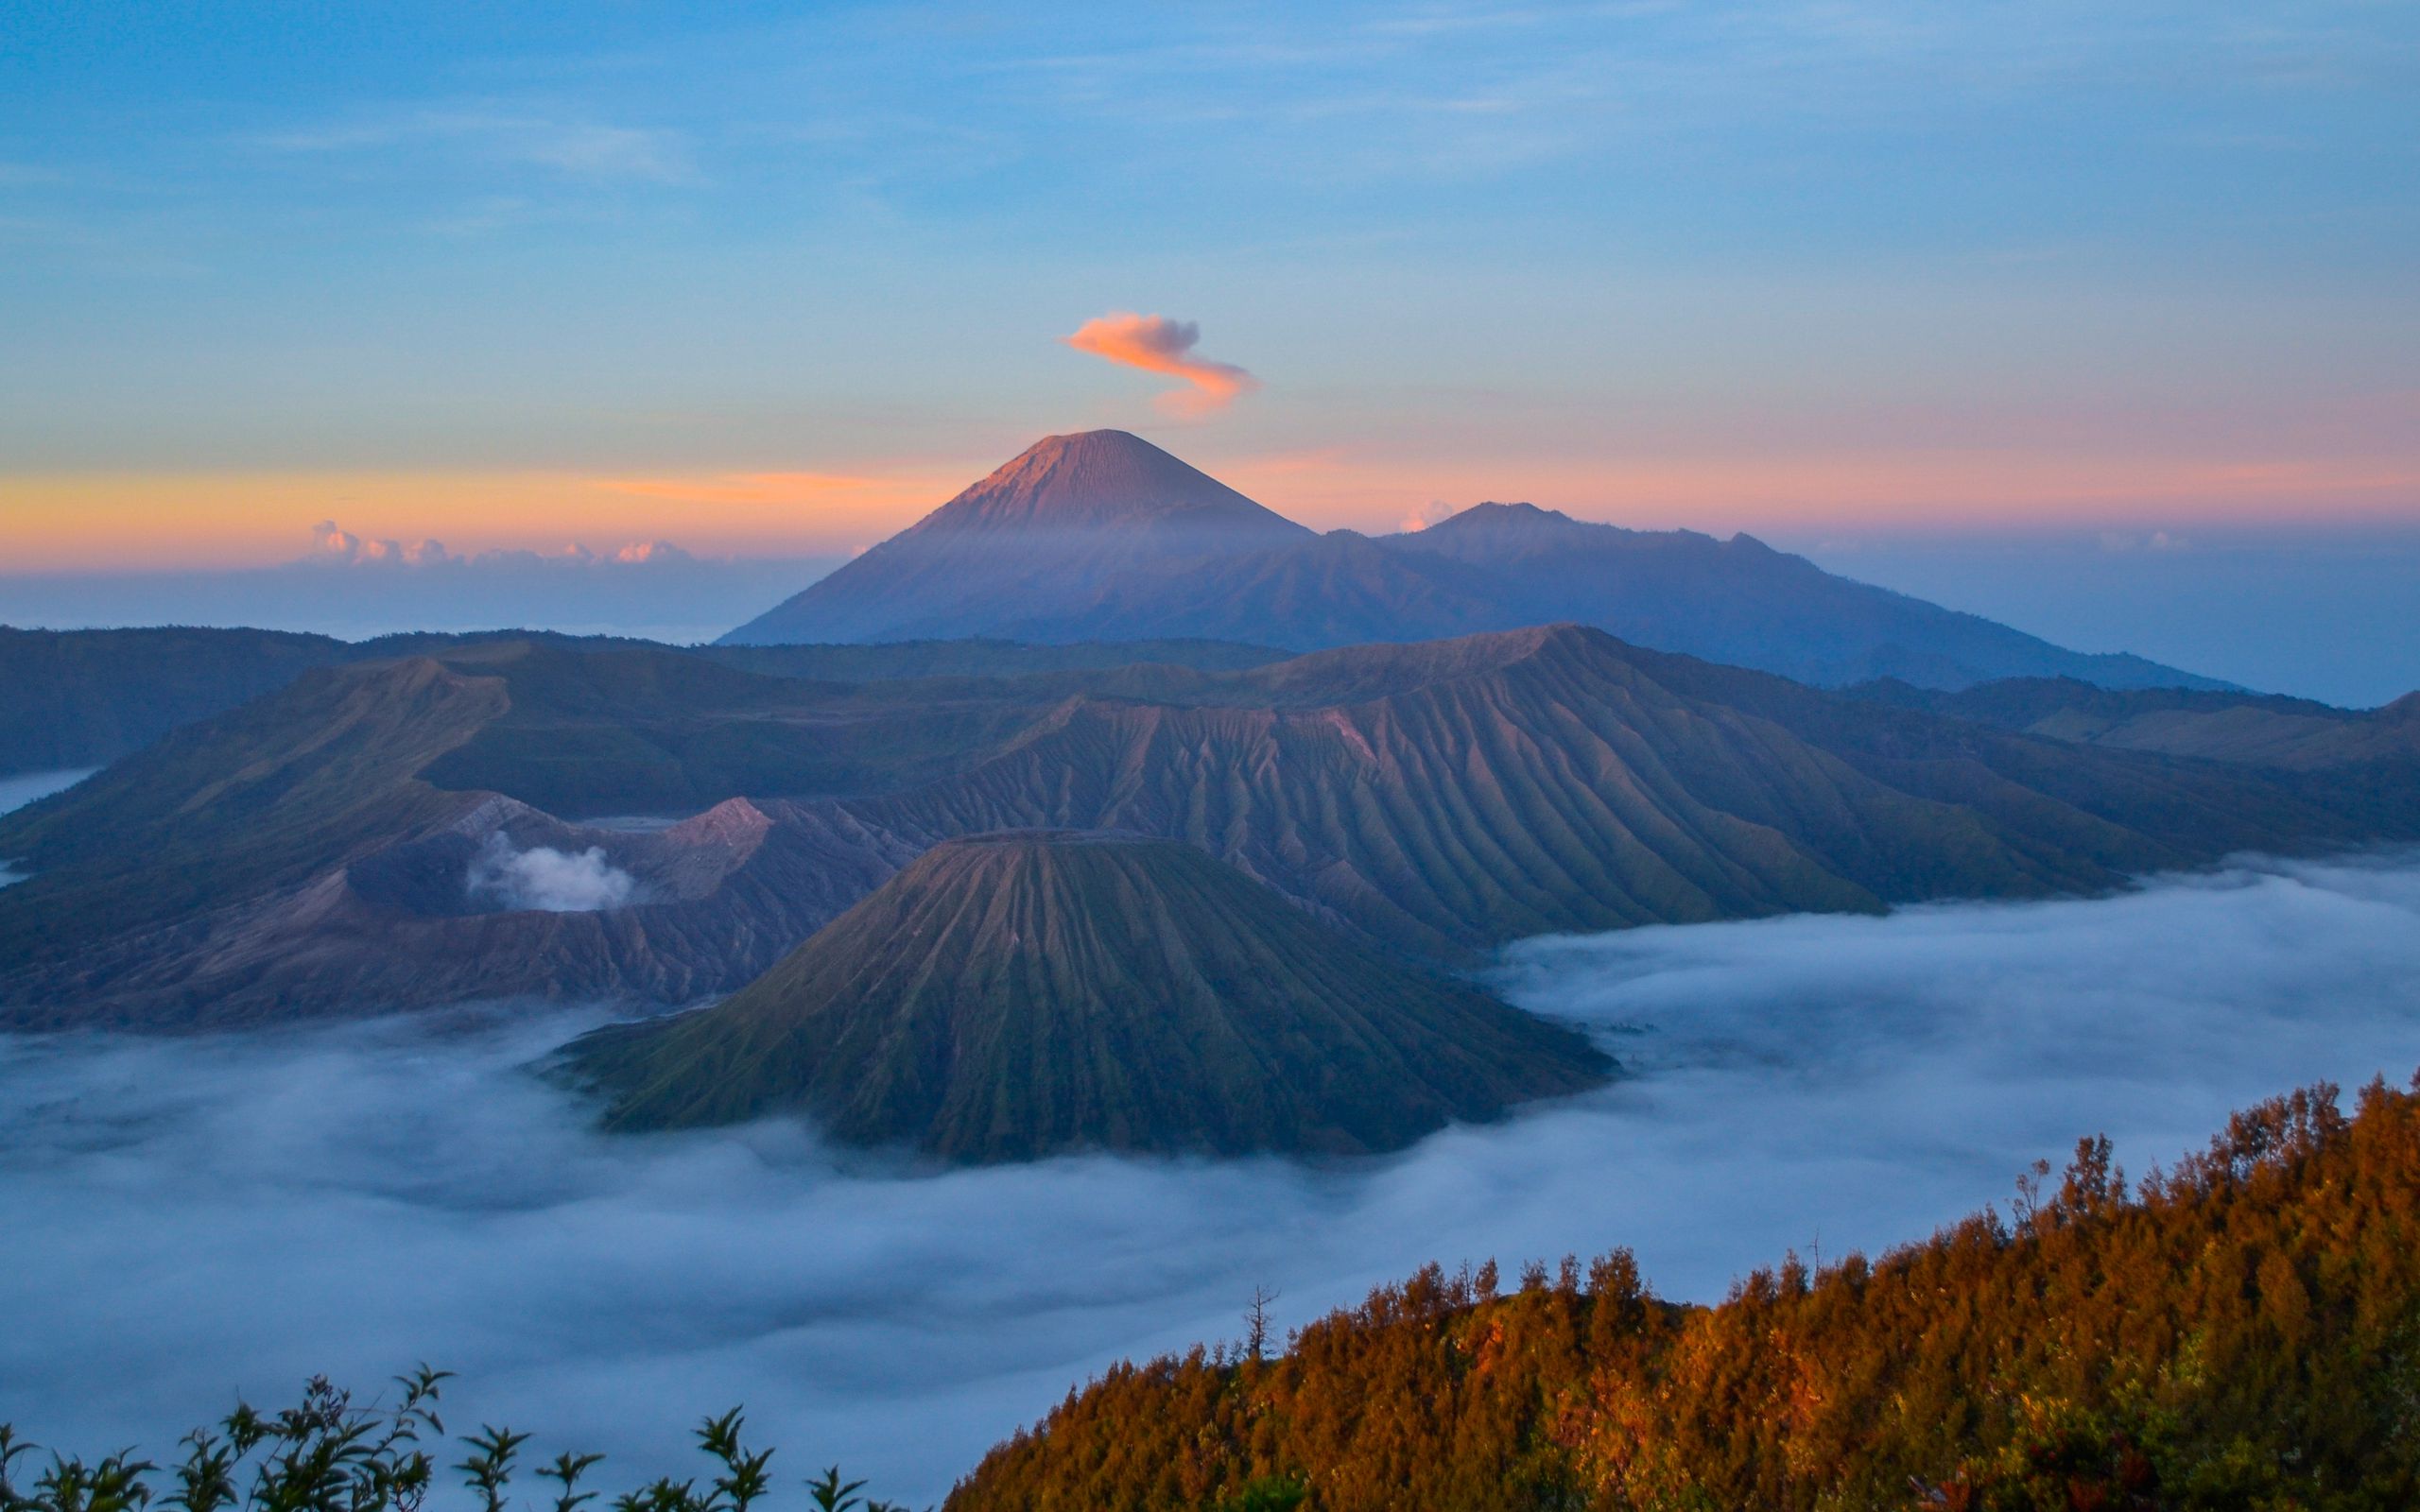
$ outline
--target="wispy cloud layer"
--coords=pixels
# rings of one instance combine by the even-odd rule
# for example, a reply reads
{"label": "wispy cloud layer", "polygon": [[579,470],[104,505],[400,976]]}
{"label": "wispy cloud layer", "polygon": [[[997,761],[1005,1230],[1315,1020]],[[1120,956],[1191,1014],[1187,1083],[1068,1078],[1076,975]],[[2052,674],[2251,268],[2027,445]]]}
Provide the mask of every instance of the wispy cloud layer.
{"label": "wispy cloud layer", "polygon": [[193,1040],[0,1040],[0,1418],[42,1439],[102,1452],[135,1439],[155,1452],[241,1390],[280,1394],[319,1369],[367,1384],[422,1357],[462,1372],[448,1418],[535,1429],[538,1458],[577,1444],[610,1448],[616,1479],[689,1472],[686,1427],[736,1401],[796,1469],[839,1459],[922,1505],[992,1442],[1114,1359],[1236,1335],[1253,1285],[1276,1286],[1289,1327],[1430,1260],[1525,1259],[1632,1245],[1659,1290],[1704,1299],[1790,1246],[1832,1257],[1910,1239],[2005,1193],[2017,1170],[2105,1129],[2131,1171],[2199,1145],[2231,1109],[2311,1078],[2409,1074],[2420,1038],[2420,859],[2390,864],[2248,866],[2102,901],[1911,909],[1889,918],[1800,918],[1536,942],[1512,954],[1506,975],[1519,1002],[1589,1024],[1635,1073],[1601,1093],[1432,1139],[1398,1159],[1322,1169],[1269,1160],[1202,1165],[1089,1160],[916,1178],[834,1159],[794,1126],[614,1141],[588,1131],[579,1108],[520,1069],[585,1021],[542,1015],[464,1035],[391,1021],[340,1031]]}
{"label": "wispy cloud layer", "polygon": [[360,153],[426,147],[449,147],[497,163],[532,167],[580,180],[680,182],[694,174],[685,146],[672,133],[578,117],[565,118],[482,107],[425,107],[338,124],[264,134],[257,144],[280,151],[305,154]]}
{"label": "wispy cloud layer", "polygon": [[1243,368],[1197,356],[1192,353],[1201,336],[1197,322],[1175,320],[1160,315],[1115,312],[1089,319],[1063,341],[1068,346],[1113,362],[1180,379],[1190,387],[1163,395],[1158,402],[1164,410],[1177,415],[1199,416],[1221,410],[1239,396],[1257,390],[1260,383]]}

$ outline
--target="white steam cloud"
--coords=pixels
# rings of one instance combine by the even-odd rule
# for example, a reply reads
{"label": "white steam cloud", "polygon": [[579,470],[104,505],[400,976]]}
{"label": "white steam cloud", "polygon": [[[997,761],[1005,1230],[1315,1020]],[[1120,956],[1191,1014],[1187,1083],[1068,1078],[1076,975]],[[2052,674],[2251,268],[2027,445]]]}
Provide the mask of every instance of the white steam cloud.
{"label": "white steam cloud", "polygon": [[505,834],[492,833],[469,868],[466,885],[473,900],[493,900],[507,909],[579,912],[618,908],[638,900],[639,886],[633,875],[609,864],[600,846],[572,853],[542,846],[517,851]]}
{"label": "white steam cloud", "polygon": [[593,1134],[579,1105],[518,1069],[588,1020],[505,1018],[468,1036],[396,1020],[337,1031],[162,1042],[94,1037],[0,1040],[0,1416],[49,1444],[159,1451],[236,1392],[285,1395],[314,1370],[368,1384],[422,1358],[459,1371],[447,1418],[535,1429],[534,1457],[577,1445],[608,1449],[608,1486],[694,1471],[684,1433],[700,1415],[741,1401],[785,1475],[839,1459],[887,1496],[933,1499],[989,1445],[1111,1360],[1240,1333],[1237,1314],[1256,1283],[1280,1288],[1289,1326],[1432,1260],[1523,1259],[1631,1245],[1660,1290],[1702,1299],[1788,1248],[1879,1249],[2004,1195],[2022,1166],[2106,1130],[2131,1171],[2200,1145],[2231,1109],[2314,1078],[2403,1077],[2420,1058],[2420,856],[2367,864],[2248,865],[2103,901],[1915,908],[1886,919],[1814,917],[1533,942],[1510,955],[1505,979],[1524,1003],[1590,1022],[1636,1073],[1628,1082],[1490,1127],[1452,1129],[1397,1159],[1337,1167],[1080,1160],[916,1178],[834,1158],[791,1125],[623,1140]]}

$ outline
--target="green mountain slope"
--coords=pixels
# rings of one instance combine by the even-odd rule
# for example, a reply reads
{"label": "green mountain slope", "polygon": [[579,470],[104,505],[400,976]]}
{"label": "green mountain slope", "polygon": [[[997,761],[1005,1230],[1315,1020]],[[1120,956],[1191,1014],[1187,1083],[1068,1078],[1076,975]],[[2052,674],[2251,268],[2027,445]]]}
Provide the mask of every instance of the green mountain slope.
{"label": "green mountain slope", "polygon": [[689,1015],[602,1030],[573,1047],[575,1073],[607,1091],[609,1125],[631,1130],[733,1122],[782,1111],[811,1112],[838,1139],[861,1145],[905,1144],[949,1161],[1013,1160],[1075,1150],[1355,1153],[1399,1148],[1452,1118],[1488,1118],[1516,1100],[1578,1090],[1601,1078],[1610,1064],[1577,1034],[1513,1010],[1462,983],[1400,967],[1189,845],[1133,836],[1028,832],[967,838],[937,846],[725,1004]]}
{"label": "green mountain slope", "polygon": [[1806,910],[1869,909],[1927,897],[2037,895],[2116,886],[2127,873],[2212,860],[2228,851],[2416,833],[2420,792],[2391,799],[2286,787],[2252,773],[2059,745],[1934,717],[1858,705],[1773,677],[1642,651],[1593,630],[1561,627],[1413,645],[1349,647],[1230,676],[1173,678],[1120,699],[1073,699],[1018,740],[964,772],[861,806],[883,827],[933,837],[1017,825],[1117,828],[1184,837],[1386,941],[1445,956],[1533,934]]}
{"label": "green mountain slope", "polygon": [[[191,1022],[399,1007],[509,992],[684,1000],[738,987],[923,849],[959,836],[1014,828],[1118,829],[1188,841],[1372,942],[1452,962],[1525,936],[1962,898],[2090,891],[2253,848],[2284,853],[2420,835],[2420,782],[2394,762],[2285,771],[2093,747],[1842,696],[1562,626],[1432,643],[1349,647],[1228,672],[1150,663],[1002,677],[836,683],[757,674],[655,646],[492,639],[399,662],[319,670],[274,696],[179,732],[72,790],[0,818],[0,856],[34,877],[0,890],[0,1016],[17,1022]],[[597,857],[631,883],[594,908],[466,907],[476,854],[498,834],[509,848]],[[732,825],[664,826],[726,809]]]}
{"label": "green mountain slope", "polygon": [[1098,671],[1140,664],[1166,664],[1230,671],[1285,659],[1288,653],[1240,644],[1189,640],[1117,643],[1033,644],[1001,640],[952,640],[877,644],[810,644],[671,647],[626,638],[517,631],[398,634],[353,644],[320,636],[230,628],[148,628],[35,631],[0,628],[0,774],[103,765],[152,743],[173,729],[211,717],[289,685],[312,669],[425,656],[442,659],[475,656],[481,647],[522,643],[566,652],[650,651],[682,655],[766,676],[843,683]]}
{"label": "green mountain slope", "polygon": [[[614,799],[686,770],[646,731],[735,732],[687,754],[708,771],[762,755],[744,736],[784,728],[811,744],[849,722],[814,705],[816,687],[713,667],[655,648],[589,653],[508,643],[478,645],[451,662],[426,658],[315,671],[274,696],[177,733],[57,797],[0,818],[0,855],[21,860],[35,875],[0,890],[0,1022],[43,1029],[90,1023],[183,1029],[389,1010],[487,997],[692,999],[735,988],[879,882],[919,849],[826,805],[729,798],[679,825],[627,831],[573,826],[494,791],[441,786],[429,777],[475,746],[533,785],[578,793],[603,781]],[[612,907],[557,906],[478,889],[479,868],[529,852],[628,883]]]}
{"label": "green mountain slope", "polygon": [[36,875],[0,891],[0,980],[9,969],[61,958],[91,943],[184,920],[235,899],[291,885],[451,819],[477,800],[422,782],[417,774],[506,710],[504,684],[423,659],[369,669],[317,669],[277,696],[181,730],[53,799],[0,818],[0,854],[30,863]]}
{"label": "green mountain slope", "polygon": [[103,765],[141,747],[175,728],[216,713],[285,686],[304,671],[344,660],[347,646],[328,637],[257,630],[167,628],[84,631],[26,630],[0,627],[0,773]]}

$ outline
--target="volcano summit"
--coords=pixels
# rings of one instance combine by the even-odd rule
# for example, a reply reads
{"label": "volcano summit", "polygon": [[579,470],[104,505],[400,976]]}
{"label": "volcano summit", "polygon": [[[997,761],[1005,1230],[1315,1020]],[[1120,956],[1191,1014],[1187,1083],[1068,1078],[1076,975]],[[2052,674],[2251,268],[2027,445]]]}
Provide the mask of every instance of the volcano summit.
{"label": "volcano summit", "polygon": [[1014,1160],[1076,1150],[1357,1153],[1402,1148],[1451,1119],[1487,1119],[1521,1100],[1582,1090],[1602,1079],[1612,1063],[1577,1033],[1516,1010],[1453,978],[1404,967],[1190,844],[1123,833],[1021,831],[974,836],[937,846],[736,995],[710,1009],[597,1031],[571,1048],[573,1072],[607,1093],[610,1126],[637,1129],[732,1123],[787,1110],[810,1114],[847,1143],[904,1144],[954,1163]]}
{"label": "volcano summit", "polygon": [[723,639],[730,644],[898,641],[986,635],[1013,621],[1078,612],[1100,586],[1123,574],[1170,563],[1252,554],[1317,539],[1313,534],[1157,447],[1120,430],[1049,436],[917,523]]}
{"label": "volcano summit", "polygon": [[1985,619],[1838,576],[1747,536],[1624,529],[1520,504],[1478,504],[1426,530],[1370,539],[1346,529],[1317,535],[1133,435],[1104,430],[1046,438],[923,520],[723,638],[724,644],[893,642],[992,636],[1042,644],[1191,640],[1236,642],[1303,651],[1366,643],[1443,639],[1566,622],[1600,627],[1634,644],[1777,673],[1812,685],[1843,686],[1883,677],[1945,690],[2007,677],[2067,677],[2108,688],[2224,686],[2132,655],[2076,653]]}

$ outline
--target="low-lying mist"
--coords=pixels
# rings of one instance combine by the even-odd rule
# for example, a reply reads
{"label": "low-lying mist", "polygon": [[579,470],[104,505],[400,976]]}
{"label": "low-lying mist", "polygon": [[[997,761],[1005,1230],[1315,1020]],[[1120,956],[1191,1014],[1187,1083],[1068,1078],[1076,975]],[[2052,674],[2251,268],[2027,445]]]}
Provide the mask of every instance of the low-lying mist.
{"label": "low-lying mist", "polygon": [[934,1498],[986,1448],[1112,1360],[1236,1335],[1254,1285],[1280,1289],[1280,1319],[1292,1325],[1429,1261],[1547,1258],[1629,1244],[1663,1293],[1704,1300],[1780,1253],[1883,1248],[2005,1194],[2020,1167],[2105,1129],[2132,1171],[2200,1144],[2231,1109],[2315,1078],[2404,1077],[2420,1059],[2420,855],[2365,863],[2246,865],[2101,901],[1913,908],[1886,919],[1815,917],[1530,942],[1508,955],[1503,981],[1521,1003],[1594,1024],[1634,1074],[1604,1091],[1488,1127],[1451,1130],[1392,1160],[1345,1167],[1066,1160],[1038,1167],[897,1177],[830,1159],[794,1126],[617,1140],[590,1133],[579,1107],[520,1068],[596,1016],[552,1014],[451,1027],[390,1021],[335,1031],[170,1041],[77,1037],[0,1041],[0,1414],[38,1439],[98,1452],[134,1441],[156,1452],[241,1391],[278,1400],[316,1370],[364,1385],[422,1359],[459,1371],[448,1421],[536,1429],[535,1450],[606,1448],[614,1485],[687,1464],[685,1431],[701,1414],[738,1402],[792,1474],[838,1458],[886,1495]]}

